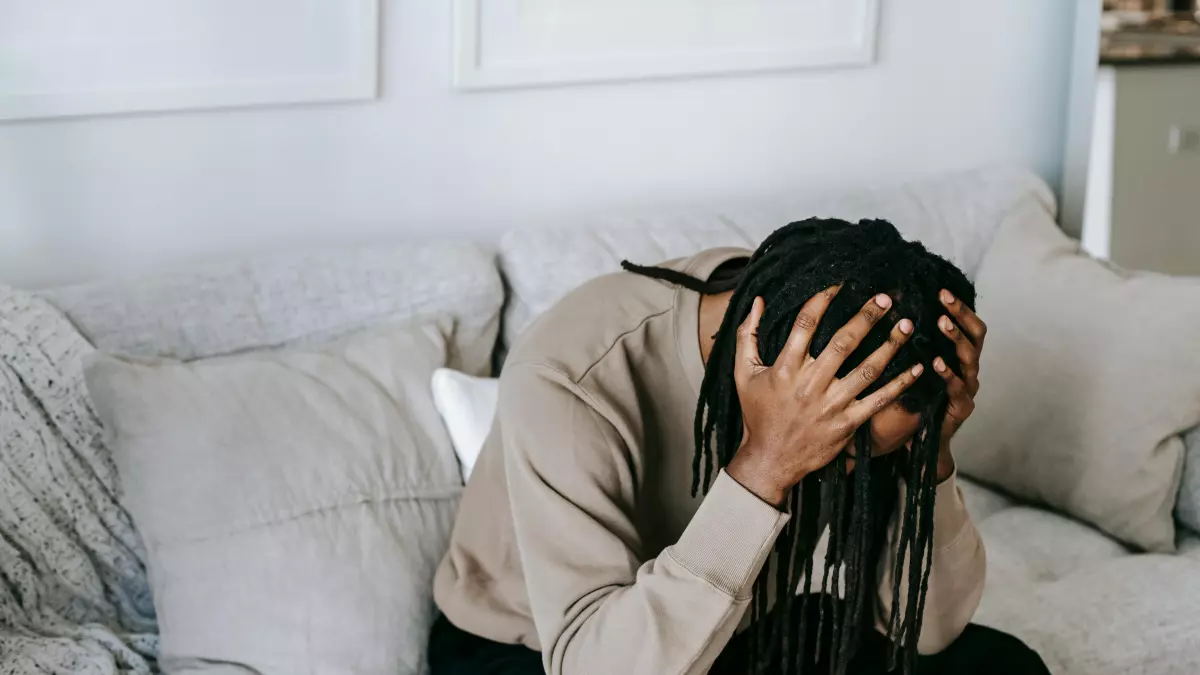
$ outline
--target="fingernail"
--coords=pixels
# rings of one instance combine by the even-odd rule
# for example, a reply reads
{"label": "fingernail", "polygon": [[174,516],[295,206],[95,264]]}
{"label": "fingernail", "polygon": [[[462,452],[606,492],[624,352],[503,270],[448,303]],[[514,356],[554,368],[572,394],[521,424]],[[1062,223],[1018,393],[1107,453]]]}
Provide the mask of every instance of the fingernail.
{"label": "fingernail", "polygon": [[952,304],[954,301],[954,296],[947,290],[941,290],[941,298],[945,304]]}
{"label": "fingernail", "polygon": [[885,294],[879,294],[874,297],[875,302],[879,307],[883,308],[887,308],[891,305],[891,300],[889,296]]}
{"label": "fingernail", "polygon": [[923,364],[917,364],[911,368],[911,372],[914,377],[920,375],[923,371]]}
{"label": "fingernail", "polygon": [[935,369],[939,372],[944,372],[946,368],[945,363],[941,357],[935,358],[934,365]]}
{"label": "fingernail", "polygon": [[954,328],[954,325],[951,319],[947,316],[943,316],[939,321],[939,325],[947,332],[953,332]]}
{"label": "fingernail", "polygon": [[913,323],[907,319],[903,319],[899,324],[899,328],[902,333],[907,335],[913,333]]}

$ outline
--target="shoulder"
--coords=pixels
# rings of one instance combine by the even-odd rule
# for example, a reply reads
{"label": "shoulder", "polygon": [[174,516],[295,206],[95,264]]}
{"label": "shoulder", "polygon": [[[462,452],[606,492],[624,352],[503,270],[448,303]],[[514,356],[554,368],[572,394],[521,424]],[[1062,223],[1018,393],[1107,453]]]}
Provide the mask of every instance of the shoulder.
{"label": "shoulder", "polygon": [[[601,362],[621,355],[617,347],[631,335],[667,327],[678,304],[679,295],[692,292],[680,289],[670,283],[627,272],[617,272],[592,279],[564,296],[530,325],[513,347],[506,360],[505,370],[511,365],[542,366],[577,384]],[[670,260],[657,265],[705,279],[721,262],[750,254],[745,249],[721,248],[703,251],[692,256]],[[639,345],[669,347],[662,334]]]}
{"label": "shoulder", "polygon": [[525,331],[507,356],[501,379],[511,370],[519,372],[533,371],[554,375],[576,384],[607,357],[625,336],[648,329],[658,319],[671,314],[676,290],[668,283],[625,272],[620,272],[599,277],[589,281],[569,293],[536,319]]}

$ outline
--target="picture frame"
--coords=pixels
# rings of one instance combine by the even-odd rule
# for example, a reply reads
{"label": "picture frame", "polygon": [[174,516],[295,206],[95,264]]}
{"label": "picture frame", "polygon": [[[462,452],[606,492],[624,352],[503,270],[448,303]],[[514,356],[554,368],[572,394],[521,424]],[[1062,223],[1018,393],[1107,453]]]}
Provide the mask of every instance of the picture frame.
{"label": "picture frame", "polygon": [[[875,59],[880,0],[762,0],[746,3],[697,3],[687,0],[665,0],[642,4],[630,2],[589,3],[582,0],[519,0],[498,4],[481,0],[455,0],[454,85],[461,90],[481,90],[793,70],[870,65]],[[546,49],[540,54],[528,52],[525,60],[491,56],[487,45],[502,41],[510,45],[555,43],[551,22],[563,27],[560,43],[570,42],[573,29],[584,42],[595,41],[597,47],[586,55]],[[645,37],[645,44],[654,44],[654,31],[659,31],[664,40],[684,49],[648,51],[636,44],[616,45],[606,54],[603,42],[606,36],[594,27],[611,23],[609,37],[620,38],[637,22],[644,23],[635,32]],[[791,40],[785,34],[788,20],[803,15],[805,11],[830,25],[808,25]],[[539,20],[538,12],[555,15],[553,21]],[[741,21],[728,21],[723,29],[721,20],[733,16]],[[595,20],[605,11],[611,12],[608,19]],[[657,5],[659,12],[645,10]],[[679,15],[673,24],[672,13]]]}
{"label": "picture frame", "polygon": [[0,30],[0,58],[8,72],[0,80],[0,121],[308,103],[370,100],[378,96],[379,0],[339,0],[335,3],[294,3],[287,0],[257,0],[252,4],[231,0],[176,0],[160,10],[150,0],[113,0],[93,6],[26,3],[21,0],[0,0],[0,15],[6,19]]}

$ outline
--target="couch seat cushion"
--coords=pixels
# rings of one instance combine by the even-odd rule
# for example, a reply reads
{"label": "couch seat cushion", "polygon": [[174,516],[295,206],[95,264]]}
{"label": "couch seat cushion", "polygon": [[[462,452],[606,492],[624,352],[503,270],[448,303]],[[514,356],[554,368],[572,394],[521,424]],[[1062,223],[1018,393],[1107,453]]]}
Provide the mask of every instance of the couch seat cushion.
{"label": "couch seat cushion", "polygon": [[1040,653],[1054,675],[1157,675],[1200,672],[1200,612],[1196,612],[1194,599],[1200,592],[1200,536],[1181,530],[1177,555],[1134,554],[1122,544],[1086,524],[1042,508],[1026,505],[963,477],[958,478],[969,509],[983,536],[988,558],[988,573],[984,596],[973,621],[1016,635]]}

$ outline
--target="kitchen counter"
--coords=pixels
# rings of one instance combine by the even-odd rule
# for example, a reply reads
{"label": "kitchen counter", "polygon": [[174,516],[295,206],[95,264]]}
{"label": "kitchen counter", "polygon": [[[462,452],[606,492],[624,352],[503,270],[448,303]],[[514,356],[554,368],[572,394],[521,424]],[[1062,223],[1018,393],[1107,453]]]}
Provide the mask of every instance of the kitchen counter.
{"label": "kitchen counter", "polygon": [[1129,25],[1102,34],[1099,61],[1101,65],[1118,66],[1200,64],[1200,23],[1193,14],[1167,14],[1152,18],[1139,25]]}

